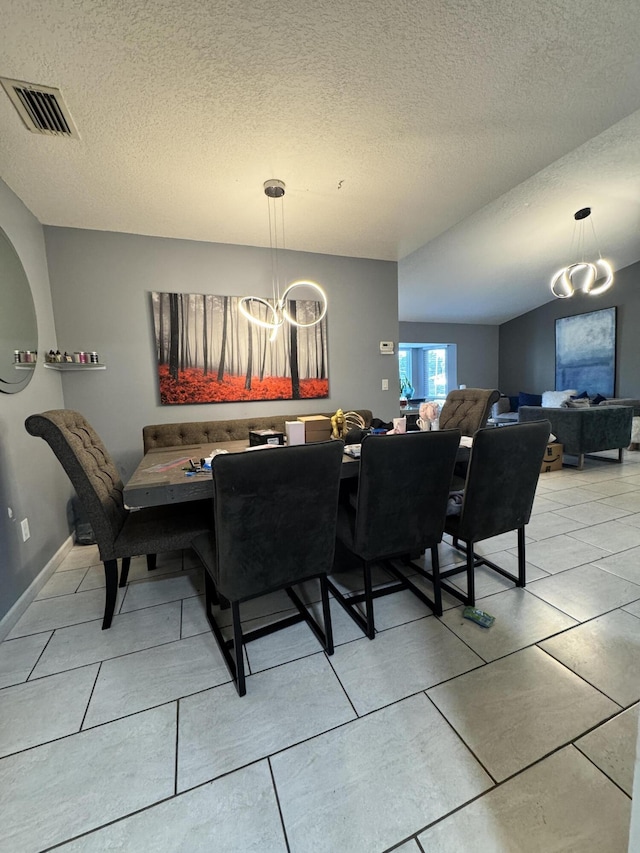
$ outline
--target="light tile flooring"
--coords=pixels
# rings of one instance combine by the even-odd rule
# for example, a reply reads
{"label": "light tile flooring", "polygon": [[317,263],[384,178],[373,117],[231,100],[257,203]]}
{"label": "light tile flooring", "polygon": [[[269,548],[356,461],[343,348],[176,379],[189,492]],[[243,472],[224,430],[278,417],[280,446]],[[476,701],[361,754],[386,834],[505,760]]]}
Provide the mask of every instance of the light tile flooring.
{"label": "light tile flooring", "polygon": [[[248,694],[238,699],[206,623],[202,601],[202,574],[190,553],[165,556],[151,576],[142,558],[133,561],[129,584],[121,591],[112,629],[99,630],[104,595],[102,571],[95,547],[75,547],[0,647],[0,851],[122,851],[176,853],[239,851],[307,853],[449,852],[626,851],[640,694],[640,453],[627,453],[623,465],[588,460],[582,472],[567,468],[541,476],[533,516],[527,529],[528,587],[521,591],[486,569],[477,571],[478,604],[497,618],[489,630],[463,619],[457,600],[445,595],[445,614],[437,620],[408,592],[376,600],[377,638],[370,643],[340,608],[333,606],[336,653],[327,658],[305,624],[280,631],[247,646]],[[254,625],[290,607],[285,595],[276,593],[243,609]],[[515,536],[505,535],[480,547],[497,562],[515,566]],[[448,544],[441,545],[442,566],[461,560]]]}

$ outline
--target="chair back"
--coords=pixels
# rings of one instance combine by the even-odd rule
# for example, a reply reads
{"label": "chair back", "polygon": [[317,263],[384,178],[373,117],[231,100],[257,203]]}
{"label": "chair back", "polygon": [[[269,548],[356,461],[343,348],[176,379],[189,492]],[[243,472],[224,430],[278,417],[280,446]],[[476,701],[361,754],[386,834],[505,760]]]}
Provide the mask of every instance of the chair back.
{"label": "chair back", "polygon": [[408,433],[404,435],[366,436],[362,443],[353,541],[355,553],[366,561],[407,554],[421,553],[441,540],[445,519],[447,502],[460,435],[458,430]]}
{"label": "chair back", "polygon": [[344,444],[335,440],[304,445],[274,448],[215,456],[212,463],[214,490],[213,504],[215,540],[214,580],[218,591],[229,600],[241,600],[288,586],[330,571],[333,561],[340,477]]}
{"label": "chair back", "polygon": [[128,515],[123,500],[123,484],[116,466],[97,433],[81,414],[72,410],[63,409],[49,411],[29,416],[25,422],[25,427],[31,435],[43,438],[49,445],[65,470],[89,519],[103,560],[114,559],[113,545]]}
{"label": "chair back", "polygon": [[550,426],[548,420],[482,429],[476,433],[471,451],[460,516],[457,525],[457,533],[463,541],[476,542],[525,526],[529,521],[537,484],[546,446],[549,438]]}
{"label": "chair back", "polygon": [[459,429],[462,435],[473,436],[478,429],[485,427],[491,412],[491,407],[500,398],[500,392],[496,389],[488,389],[469,388],[450,391],[440,412],[439,425],[441,430],[455,428]]}

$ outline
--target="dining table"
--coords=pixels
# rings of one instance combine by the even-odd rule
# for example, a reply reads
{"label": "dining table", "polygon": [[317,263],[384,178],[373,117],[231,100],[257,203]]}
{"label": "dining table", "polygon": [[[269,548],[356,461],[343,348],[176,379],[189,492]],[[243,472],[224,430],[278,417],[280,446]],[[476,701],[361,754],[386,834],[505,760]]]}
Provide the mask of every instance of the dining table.
{"label": "dining table", "polygon": [[[123,498],[125,506],[131,510],[204,499],[213,497],[213,481],[210,466],[194,473],[190,462],[197,464],[222,450],[230,453],[249,452],[280,452],[282,447],[275,445],[265,445],[250,448],[248,440],[243,439],[206,444],[170,446],[148,450],[124,487]],[[359,470],[359,460],[344,453],[340,479],[357,478]]]}

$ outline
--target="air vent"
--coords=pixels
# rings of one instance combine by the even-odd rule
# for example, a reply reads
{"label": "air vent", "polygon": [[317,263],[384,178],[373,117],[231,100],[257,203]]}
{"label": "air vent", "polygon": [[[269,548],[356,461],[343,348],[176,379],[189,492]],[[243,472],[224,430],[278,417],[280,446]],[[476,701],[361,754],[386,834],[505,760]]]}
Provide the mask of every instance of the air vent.
{"label": "air vent", "polygon": [[28,130],[38,134],[79,138],[78,131],[64,102],[60,90],[53,88],[0,77],[1,83],[18,112]]}

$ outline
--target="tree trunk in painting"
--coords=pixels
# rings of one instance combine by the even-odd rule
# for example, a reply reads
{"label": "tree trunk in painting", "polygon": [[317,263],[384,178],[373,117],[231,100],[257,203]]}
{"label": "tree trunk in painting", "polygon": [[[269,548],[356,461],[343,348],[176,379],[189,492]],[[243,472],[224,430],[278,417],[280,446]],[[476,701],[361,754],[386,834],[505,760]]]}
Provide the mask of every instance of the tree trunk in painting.
{"label": "tree trunk in painting", "polygon": [[208,372],[209,350],[208,341],[207,312],[206,295],[203,294],[203,376],[206,376]]}
{"label": "tree trunk in painting", "polygon": [[163,310],[164,300],[164,294],[160,293],[159,296],[159,318],[158,322],[159,330],[159,345],[158,360],[160,364],[164,364],[166,361],[166,357],[164,343],[164,314]]}
{"label": "tree trunk in painting", "polygon": [[[290,363],[292,391],[292,399],[300,399],[300,389],[298,359],[298,327],[292,323],[290,326]],[[295,300],[289,300],[289,314],[295,321],[296,317],[296,304]]]}
{"label": "tree trunk in painting", "polygon": [[220,358],[218,367],[217,380],[220,384],[223,380],[225,365],[225,354],[227,342],[228,307],[228,296],[224,296],[223,301],[223,325],[221,345]]}
{"label": "tree trunk in painting", "polygon": [[185,309],[184,294],[179,294],[179,312],[180,334],[179,365],[180,371],[184,371],[186,365],[185,354],[186,340],[187,340],[185,324]]}
{"label": "tree trunk in painting", "polygon": [[319,323],[320,337],[320,345],[321,357],[320,378],[325,380],[326,376],[325,355],[324,336],[324,332],[323,323]]}
{"label": "tree trunk in painting", "polygon": [[184,330],[185,328],[185,365],[188,369],[192,367],[191,352],[190,316],[191,300],[191,296],[186,294],[186,300],[184,309],[185,317]]}
{"label": "tree trunk in painting", "polygon": [[259,378],[261,382],[264,378],[266,361],[267,347],[268,336],[267,331],[261,327],[258,327],[259,331],[259,353],[261,353]]}
{"label": "tree trunk in painting", "polygon": [[169,367],[169,374],[174,380],[178,380],[178,361],[179,337],[178,294],[172,293],[169,296],[169,303],[170,313],[169,317],[170,323]]}
{"label": "tree trunk in painting", "polygon": [[253,359],[253,343],[252,324],[247,320],[248,329],[247,354],[247,367],[245,379],[245,390],[251,390],[252,363]]}

